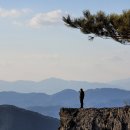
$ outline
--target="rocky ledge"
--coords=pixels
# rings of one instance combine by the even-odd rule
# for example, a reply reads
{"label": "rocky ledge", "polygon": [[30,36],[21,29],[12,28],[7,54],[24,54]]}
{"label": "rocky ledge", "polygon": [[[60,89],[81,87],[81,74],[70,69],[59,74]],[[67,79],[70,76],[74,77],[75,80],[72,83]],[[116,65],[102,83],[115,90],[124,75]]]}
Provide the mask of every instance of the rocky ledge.
{"label": "rocky ledge", "polygon": [[66,108],[61,108],[60,113],[60,126],[59,130],[130,130],[130,107],[125,107],[121,108],[103,108],[99,109],[93,108],[84,109]]}

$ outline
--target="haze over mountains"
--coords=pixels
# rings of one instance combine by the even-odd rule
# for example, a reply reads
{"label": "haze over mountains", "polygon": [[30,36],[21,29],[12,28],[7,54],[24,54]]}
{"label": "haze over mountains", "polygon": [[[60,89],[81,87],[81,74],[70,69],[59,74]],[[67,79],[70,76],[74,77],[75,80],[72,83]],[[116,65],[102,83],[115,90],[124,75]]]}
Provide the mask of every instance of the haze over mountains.
{"label": "haze over mountains", "polygon": [[[58,114],[61,107],[66,107],[79,108],[80,105],[79,100],[79,92],[69,89],[67,89],[60,92],[56,93],[52,95],[48,95],[43,93],[25,93],[7,92],[0,92],[0,104],[8,104],[13,105],[24,108],[41,113],[41,114],[49,116],[58,118],[59,116],[59,114]],[[118,107],[126,105],[125,102],[130,103],[130,91],[123,90],[111,88],[104,88],[100,89],[90,89],[86,91],[84,105],[86,107]]]}
{"label": "haze over mountains", "polygon": [[117,86],[119,86],[119,88],[123,88],[129,90],[130,90],[130,78],[127,79],[117,80],[115,80],[110,82],[109,84]]}
{"label": "haze over mountains", "polygon": [[[78,92],[81,87],[86,91],[85,102],[84,100],[85,107],[116,107],[123,106],[127,103],[128,104],[130,104],[130,91],[122,90],[116,88],[123,88],[123,85],[125,86],[124,88],[129,89],[130,81],[130,79],[125,80],[113,81],[108,84],[100,83],[92,83],[80,81],[68,81],[60,79],[52,78],[39,82],[27,81],[18,81],[14,82],[0,81],[0,91],[4,91],[5,92],[0,92],[0,104],[8,104],[13,105],[27,109],[41,113],[41,114],[53,117],[59,118],[59,111],[61,107],[74,107],[78,108],[80,106],[79,99],[79,92]],[[52,94],[50,96],[50,93],[54,93]],[[45,93],[49,93],[49,95],[47,94]],[[74,90],[79,90],[77,91]],[[23,93],[20,92],[25,92]]]}
{"label": "haze over mountains", "polygon": [[114,81],[107,83],[92,83],[85,81],[69,81],[61,79],[55,78],[50,78],[45,80],[37,82],[31,81],[23,81],[21,80],[12,82],[6,81],[0,81],[0,91],[12,91],[25,93],[38,92],[42,93],[53,94],[57,92],[61,91],[65,89],[71,89],[76,90],[78,91],[81,87],[86,90],[88,89],[103,88],[118,88],[130,90],[130,79]]}

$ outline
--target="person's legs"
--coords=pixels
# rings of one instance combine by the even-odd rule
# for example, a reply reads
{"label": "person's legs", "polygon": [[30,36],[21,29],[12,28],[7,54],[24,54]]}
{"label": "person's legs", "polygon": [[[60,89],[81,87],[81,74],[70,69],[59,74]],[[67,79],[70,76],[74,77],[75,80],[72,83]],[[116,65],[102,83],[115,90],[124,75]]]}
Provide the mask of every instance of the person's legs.
{"label": "person's legs", "polygon": [[81,108],[83,108],[83,101],[82,99]]}
{"label": "person's legs", "polygon": [[81,108],[83,108],[83,99],[80,99]]}
{"label": "person's legs", "polygon": [[82,106],[82,102],[80,98],[80,109]]}

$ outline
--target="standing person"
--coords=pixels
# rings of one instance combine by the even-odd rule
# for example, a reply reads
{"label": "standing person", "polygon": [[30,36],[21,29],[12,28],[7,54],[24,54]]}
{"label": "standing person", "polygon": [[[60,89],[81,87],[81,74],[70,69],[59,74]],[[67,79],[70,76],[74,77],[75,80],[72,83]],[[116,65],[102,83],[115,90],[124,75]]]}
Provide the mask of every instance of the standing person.
{"label": "standing person", "polygon": [[81,87],[80,92],[80,101],[81,107],[79,108],[83,108],[83,104],[84,96],[85,95],[83,89]]}

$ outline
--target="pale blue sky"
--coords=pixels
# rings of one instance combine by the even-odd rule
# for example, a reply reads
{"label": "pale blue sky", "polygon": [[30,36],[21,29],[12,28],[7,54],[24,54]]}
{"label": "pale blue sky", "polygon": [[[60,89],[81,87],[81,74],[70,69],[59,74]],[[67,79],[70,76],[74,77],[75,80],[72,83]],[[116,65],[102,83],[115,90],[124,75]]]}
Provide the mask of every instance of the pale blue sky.
{"label": "pale blue sky", "polygon": [[62,21],[62,16],[68,13],[74,16],[82,16],[82,10],[89,9],[93,13],[102,10],[108,13],[115,12],[120,13],[124,10],[129,9],[130,1],[128,0],[118,0],[117,2],[112,0],[105,1],[101,0],[81,0],[83,1],[75,0],[36,0],[1,0],[0,3],[0,69],[0,79],[13,81],[14,80],[33,80],[37,81],[45,79],[51,77],[56,77],[71,80],[84,80],[93,82],[97,81],[101,82],[105,82],[117,79],[129,78],[130,76],[129,68],[130,64],[130,46],[125,46],[118,43],[112,40],[105,40],[98,38],[91,42],[88,40],[87,36],[81,33],[77,30],[66,27]]}

